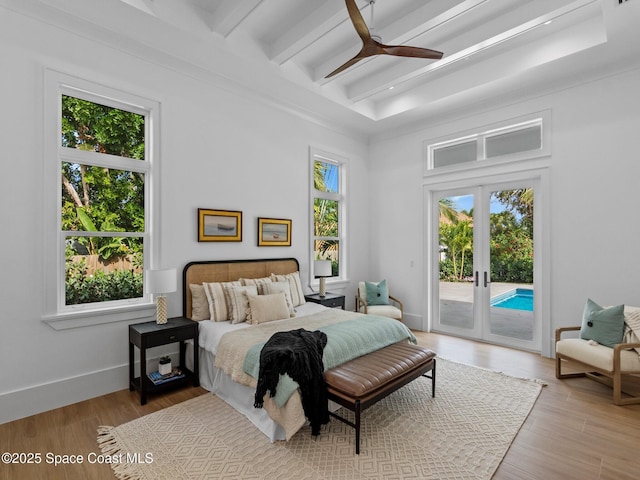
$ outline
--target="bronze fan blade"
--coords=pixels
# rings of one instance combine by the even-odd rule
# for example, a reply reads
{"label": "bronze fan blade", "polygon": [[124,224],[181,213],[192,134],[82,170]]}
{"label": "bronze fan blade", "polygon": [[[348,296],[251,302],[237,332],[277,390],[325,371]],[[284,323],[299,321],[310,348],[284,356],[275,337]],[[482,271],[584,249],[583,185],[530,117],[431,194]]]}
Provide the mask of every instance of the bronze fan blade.
{"label": "bronze fan blade", "polygon": [[410,57],[432,59],[441,59],[443,56],[443,52],[418,47],[404,46],[397,46],[381,45],[383,50],[381,53],[395,56]]}
{"label": "bronze fan blade", "polygon": [[329,78],[343,71],[363,59],[368,55],[361,55],[362,51],[360,53],[348,61],[344,64],[325,76],[325,78]]}
{"label": "bronze fan blade", "polygon": [[357,33],[363,42],[363,47],[357,55],[329,74],[324,78],[329,78],[343,71],[366,57],[383,54],[396,56],[433,59],[441,59],[444,53],[437,51],[423,48],[406,46],[391,46],[382,44],[371,37],[371,34],[356,4],[355,0],[345,0],[347,9],[351,20]]}
{"label": "bronze fan blade", "polygon": [[370,32],[354,0],[345,0],[347,9],[352,22],[356,31],[365,44],[371,37]]}

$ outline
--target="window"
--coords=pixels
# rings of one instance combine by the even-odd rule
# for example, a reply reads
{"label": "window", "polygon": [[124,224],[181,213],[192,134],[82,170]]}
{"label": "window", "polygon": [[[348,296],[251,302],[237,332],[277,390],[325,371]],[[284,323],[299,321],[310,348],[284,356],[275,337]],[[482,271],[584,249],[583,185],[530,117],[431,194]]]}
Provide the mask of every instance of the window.
{"label": "window", "polygon": [[[312,194],[313,221],[312,228],[312,260],[319,259],[330,260],[332,265],[332,276],[342,279],[346,279],[346,269],[345,220],[346,212],[345,189],[346,161],[337,156],[313,150],[311,154],[312,182],[311,188]],[[313,261],[310,261],[311,269],[313,269]],[[313,272],[310,273],[313,279]]]}
{"label": "window", "polygon": [[532,159],[550,154],[550,143],[548,139],[548,128],[542,128],[547,124],[549,116],[548,111],[541,114],[535,115],[515,121],[511,121],[459,135],[454,138],[433,142],[426,142],[426,163],[425,174],[435,173],[439,170],[448,171],[471,168],[480,166],[480,162],[486,164],[490,161],[501,162]]}
{"label": "window", "polygon": [[46,258],[45,287],[47,294],[45,317],[58,317],[78,313],[107,313],[132,307],[149,306],[149,299],[144,290],[144,273],[150,264],[153,247],[150,231],[152,203],[150,196],[154,161],[153,128],[158,107],[155,103],[60,74],[48,72],[45,114],[46,135],[45,160],[45,182],[47,186],[45,216],[45,246]]}

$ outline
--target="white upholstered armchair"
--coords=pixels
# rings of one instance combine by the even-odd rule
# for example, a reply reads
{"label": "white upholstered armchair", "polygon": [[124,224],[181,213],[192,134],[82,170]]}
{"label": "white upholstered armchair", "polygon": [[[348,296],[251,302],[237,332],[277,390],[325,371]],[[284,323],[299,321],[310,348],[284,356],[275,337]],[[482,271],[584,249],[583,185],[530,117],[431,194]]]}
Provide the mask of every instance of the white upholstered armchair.
{"label": "white upholstered armchair", "polygon": [[367,282],[363,281],[359,282],[358,293],[356,296],[356,311],[363,313],[387,317],[402,321],[403,319],[403,303],[395,297],[388,294],[386,280],[379,282]]}

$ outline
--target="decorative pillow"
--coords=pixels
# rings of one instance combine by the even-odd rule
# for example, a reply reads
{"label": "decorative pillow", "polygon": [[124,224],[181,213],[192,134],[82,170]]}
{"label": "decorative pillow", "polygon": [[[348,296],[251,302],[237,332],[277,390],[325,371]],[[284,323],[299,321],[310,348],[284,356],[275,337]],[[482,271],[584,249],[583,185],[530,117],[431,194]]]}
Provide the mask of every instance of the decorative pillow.
{"label": "decorative pillow", "polygon": [[203,285],[197,284],[190,284],[191,298],[191,311],[192,309],[191,319],[197,321],[206,320],[210,319],[209,305]]}
{"label": "decorative pillow", "polygon": [[240,282],[235,281],[233,282],[225,282],[203,283],[204,290],[208,301],[210,317],[210,321],[225,321],[229,320],[229,316],[226,297],[225,294],[225,286],[241,286]]}
{"label": "decorative pillow", "polygon": [[377,283],[365,282],[366,300],[368,305],[388,305],[389,303],[387,284],[386,280],[383,280]]}
{"label": "decorative pillow", "polygon": [[291,297],[291,291],[289,282],[271,282],[266,284],[264,294],[284,293],[288,308],[289,308],[290,317],[295,317],[295,309]]}
{"label": "decorative pillow", "polygon": [[248,293],[245,295],[248,300],[250,308],[250,314],[247,321],[254,325],[277,320],[287,319],[290,315],[284,292],[279,293],[264,295],[253,295]]}
{"label": "decorative pillow", "polygon": [[256,286],[259,295],[265,294],[265,289],[266,285],[272,283],[271,277],[266,277],[262,278],[251,279],[241,278],[240,281],[243,286],[252,286],[250,285]]}
{"label": "decorative pillow", "polygon": [[306,302],[302,288],[300,279],[299,272],[293,272],[293,273],[282,275],[271,274],[271,280],[274,282],[278,282],[285,281],[289,282],[291,291],[291,296],[294,307],[305,304]]}
{"label": "decorative pillow", "polygon": [[604,308],[594,302],[590,299],[588,299],[584,308],[583,319],[579,337],[586,340],[593,340],[602,345],[612,347],[616,344],[622,342],[624,331],[624,305],[620,305],[611,307]]}
{"label": "decorative pillow", "polygon": [[[624,343],[640,343],[640,339],[638,334],[635,332],[640,332],[640,308],[627,306],[625,309],[625,326],[623,340]],[[633,349],[640,355],[640,346]]]}
{"label": "decorative pillow", "polygon": [[257,291],[257,287],[252,285],[252,286],[225,286],[225,292],[228,303],[227,308],[228,308],[229,318],[232,324],[242,323],[246,321],[250,306],[248,301],[247,294],[258,295]]}

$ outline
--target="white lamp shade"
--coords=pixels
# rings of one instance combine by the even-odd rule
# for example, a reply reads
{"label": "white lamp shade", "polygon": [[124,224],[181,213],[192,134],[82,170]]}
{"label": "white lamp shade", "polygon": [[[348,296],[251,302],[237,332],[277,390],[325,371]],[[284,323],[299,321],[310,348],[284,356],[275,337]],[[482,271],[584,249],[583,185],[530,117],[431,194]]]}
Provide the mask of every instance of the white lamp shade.
{"label": "white lamp shade", "polygon": [[315,278],[328,277],[332,277],[332,266],[330,260],[314,260],[314,274]]}
{"label": "white lamp shade", "polygon": [[147,288],[149,293],[160,294],[173,292],[177,290],[177,273],[175,268],[169,268],[171,269],[155,270],[147,270]]}

